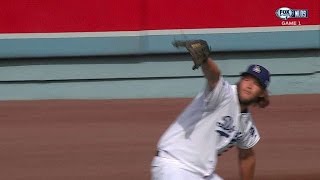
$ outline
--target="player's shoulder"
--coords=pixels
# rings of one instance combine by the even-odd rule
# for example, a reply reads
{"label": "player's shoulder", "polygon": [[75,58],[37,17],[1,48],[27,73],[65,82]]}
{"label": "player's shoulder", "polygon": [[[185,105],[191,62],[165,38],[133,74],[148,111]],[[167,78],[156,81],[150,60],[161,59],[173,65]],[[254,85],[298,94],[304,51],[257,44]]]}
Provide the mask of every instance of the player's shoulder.
{"label": "player's shoulder", "polygon": [[232,87],[229,82],[224,79],[223,76],[220,76],[218,81],[213,88],[207,83],[206,85],[205,92],[206,95],[211,93],[212,94],[219,94],[224,93],[222,94],[227,94],[231,93],[233,88]]}
{"label": "player's shoulder", "polygon": [[237,93],[237,86],[229,83],[228,81],[223,78],[223,76],[221,76],[218,83],[220,88],[224,90],[222,91],[229,94],[233,94]]}

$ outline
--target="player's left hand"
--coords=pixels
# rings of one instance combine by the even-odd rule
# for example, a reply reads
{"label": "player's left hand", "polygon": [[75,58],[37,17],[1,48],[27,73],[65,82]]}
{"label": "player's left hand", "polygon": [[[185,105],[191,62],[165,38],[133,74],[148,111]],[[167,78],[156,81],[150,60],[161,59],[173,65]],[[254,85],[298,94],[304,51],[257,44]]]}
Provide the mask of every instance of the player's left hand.
{"label": "player's left hand", "polygon": [[178,48],[181,47],[185,47],[191,55],[194,63],[194,66],[191,68],[194,70],[199,68],[203,63],[207,61],[210,55],[210,49],[206,41],[199,39],[198,40],[194,40],[178,41],[173,41],[172,45]]}

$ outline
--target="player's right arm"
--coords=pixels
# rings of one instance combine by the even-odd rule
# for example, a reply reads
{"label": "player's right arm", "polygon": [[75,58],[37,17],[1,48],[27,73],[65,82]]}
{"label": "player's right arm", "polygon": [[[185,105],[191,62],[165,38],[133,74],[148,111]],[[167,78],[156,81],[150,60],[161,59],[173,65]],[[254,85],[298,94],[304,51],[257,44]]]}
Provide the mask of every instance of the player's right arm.
{"label": "player's right arm", "polygon": [[254,178],[255,167],[256,161],[255,154],[253,148],[246,149],[242,149],[238,148],[239,169],[241,180],[253,180]]}
{"label": "player's right arm", "polygon": [[219,80],[221,73],[218,66],[214,61],[212,58],[208,58],[208,60],[203,63],[201,67],[202,67],[202,70],[205,77],[207,79],[210,90],[213,90],[216,86]]}

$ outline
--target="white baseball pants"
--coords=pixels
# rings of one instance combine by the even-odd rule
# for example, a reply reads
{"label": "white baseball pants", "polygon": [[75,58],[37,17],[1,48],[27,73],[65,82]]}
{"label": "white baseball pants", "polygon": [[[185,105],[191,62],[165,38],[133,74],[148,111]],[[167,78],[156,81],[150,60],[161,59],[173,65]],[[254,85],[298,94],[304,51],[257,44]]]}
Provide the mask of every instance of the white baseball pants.
{"label": "white baseball pants", "polygon": [[220,176],[214,173],[212,175],[204,177],[200,175],[186,169],[183,169],[179,163],[173,160],[172,160],[165,158],[156,156],[153,160],[151,170],[151,176],[152,180],[223,180]]}

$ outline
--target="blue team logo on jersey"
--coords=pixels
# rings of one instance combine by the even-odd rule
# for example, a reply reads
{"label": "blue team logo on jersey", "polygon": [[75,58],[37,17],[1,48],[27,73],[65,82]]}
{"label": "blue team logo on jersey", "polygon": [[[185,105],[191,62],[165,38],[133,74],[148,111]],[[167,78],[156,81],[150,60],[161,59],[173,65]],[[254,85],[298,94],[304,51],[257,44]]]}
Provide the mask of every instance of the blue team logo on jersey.
{"label": "blue team logo on jersey", "polygon": [[253,136],[255,135],[255,128],[253,127],[251,127],[249,131],[250,135]]}
{"label": "blue team logo on jersey", "polygon": [[216,132],[220,134],[220,136],[222,136],[228,138],[230,135],[226,133],[225,132],[220,130],[216,130]]}
{"label": "blue team logo on jersey", "polygon": [[228,131],[230,133],[234,131],[235,130],[235,126],[233,125],[234,121],[231,116],[225,116],[222,118],[222,122],[217,122],[217,126],[223,129],[224,130]]}
{"label": "blue team logo on jersey", "polygon": [[221,135],[219,136],[223,136],[227,138],[230,136],[228,133],[233,133],[231,132],[235,131],[235,126],[233,125],[234,121],[231,116],[224,116],[223,118],[222,116],[222,121],[218,122],[217,121],[217,126],[221,128],[223,130],[215,130]]}

